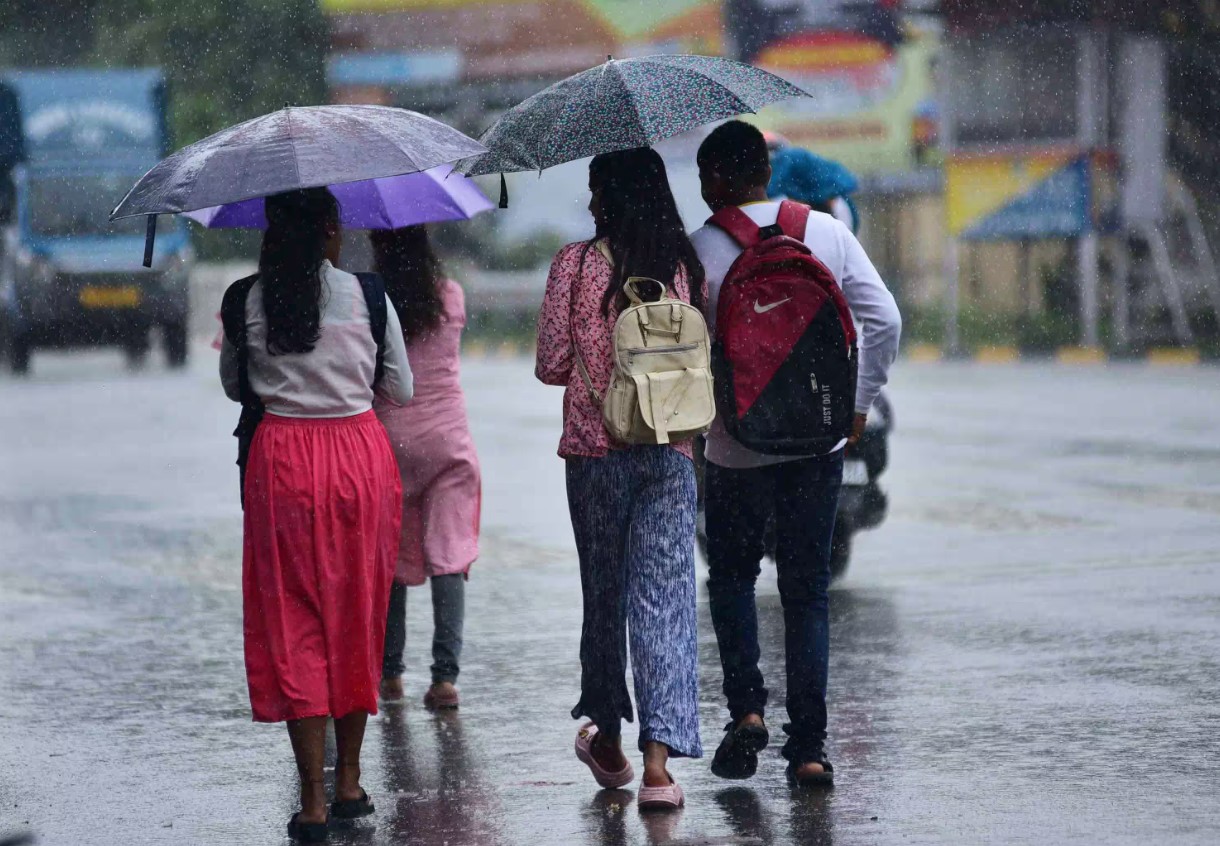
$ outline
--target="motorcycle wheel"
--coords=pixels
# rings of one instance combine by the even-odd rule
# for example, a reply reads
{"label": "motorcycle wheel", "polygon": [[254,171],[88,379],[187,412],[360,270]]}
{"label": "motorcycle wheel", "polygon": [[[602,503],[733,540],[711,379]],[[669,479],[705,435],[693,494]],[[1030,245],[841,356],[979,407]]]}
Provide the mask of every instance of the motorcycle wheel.
{"label": "motorcycle wheel", "polygon": [[696,518],[696,539],[697,547],[706,565],[708,558],[708,544],[706,532],[706,520],[702,508],[700,508]]}

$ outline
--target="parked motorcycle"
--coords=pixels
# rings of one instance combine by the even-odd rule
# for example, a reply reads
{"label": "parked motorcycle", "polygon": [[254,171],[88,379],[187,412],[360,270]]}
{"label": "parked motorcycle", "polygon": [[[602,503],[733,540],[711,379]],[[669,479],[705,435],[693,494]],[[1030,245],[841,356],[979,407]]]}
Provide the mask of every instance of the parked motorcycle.
{"label": "parked motorcycle", "polygon": [[[840,578],[849,567],[854,533],[874,528],[883,523],[888,511],[888,497],[878,482],[888,465],[888,437],[894,426],[894,417],[891,403],[884,392],[876,400],[869,415],[865,432],[857,444],[846,448],[838,513],[832,543],[831,566],[832,580]],[[699,497],[699,508],[697,520],[697,539],[706,560],[707,544],[703,476],[703,442],[699,439],[696,451],[696,462]],[[774,526],[768,526],[767,555],[774,557]]]}

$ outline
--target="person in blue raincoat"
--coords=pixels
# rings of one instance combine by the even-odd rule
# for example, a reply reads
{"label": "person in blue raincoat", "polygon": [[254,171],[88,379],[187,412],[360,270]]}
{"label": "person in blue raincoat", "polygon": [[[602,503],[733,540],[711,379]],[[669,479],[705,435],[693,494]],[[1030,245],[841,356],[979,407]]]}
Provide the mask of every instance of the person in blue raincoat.
{"label": "person in blue raincoat", "polygon": [[855,234],[859,233],[860,216],[849,196],[859,188],[858,180],[848,169],[839,163],[822,157],[802,148],[791,146],[780,146],[771,156],[772,176],[767,192],[772,199],[786,198],[806,204],[815,210],[827,213],[844,223]]}

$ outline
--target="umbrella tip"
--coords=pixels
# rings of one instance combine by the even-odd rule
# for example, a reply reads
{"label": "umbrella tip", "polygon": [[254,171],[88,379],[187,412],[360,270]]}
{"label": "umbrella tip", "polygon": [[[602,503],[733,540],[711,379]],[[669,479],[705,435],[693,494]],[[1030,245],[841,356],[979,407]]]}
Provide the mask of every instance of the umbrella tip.
{"label": "umbrella tip", "polygon": [[607,62],[611,62],[613,61],[613,57],[611,54],[607,54]]}

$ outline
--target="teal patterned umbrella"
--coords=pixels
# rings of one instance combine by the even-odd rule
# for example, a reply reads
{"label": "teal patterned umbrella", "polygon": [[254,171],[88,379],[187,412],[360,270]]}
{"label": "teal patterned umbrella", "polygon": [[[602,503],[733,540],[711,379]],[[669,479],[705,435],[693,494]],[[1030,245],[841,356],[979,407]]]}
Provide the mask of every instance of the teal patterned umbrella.
{"label": "teal patterned umbrella", "polygon": [[464,162],[458,169],[469,175],[538,170],[599,154],[647,146],[702,125],[746,113],[781,100],[810,95],[773,74],[745,64],[721,58],[692,55],[658,55],[607,62],[556,83],[507,111],[480,139],[490,152]]}

